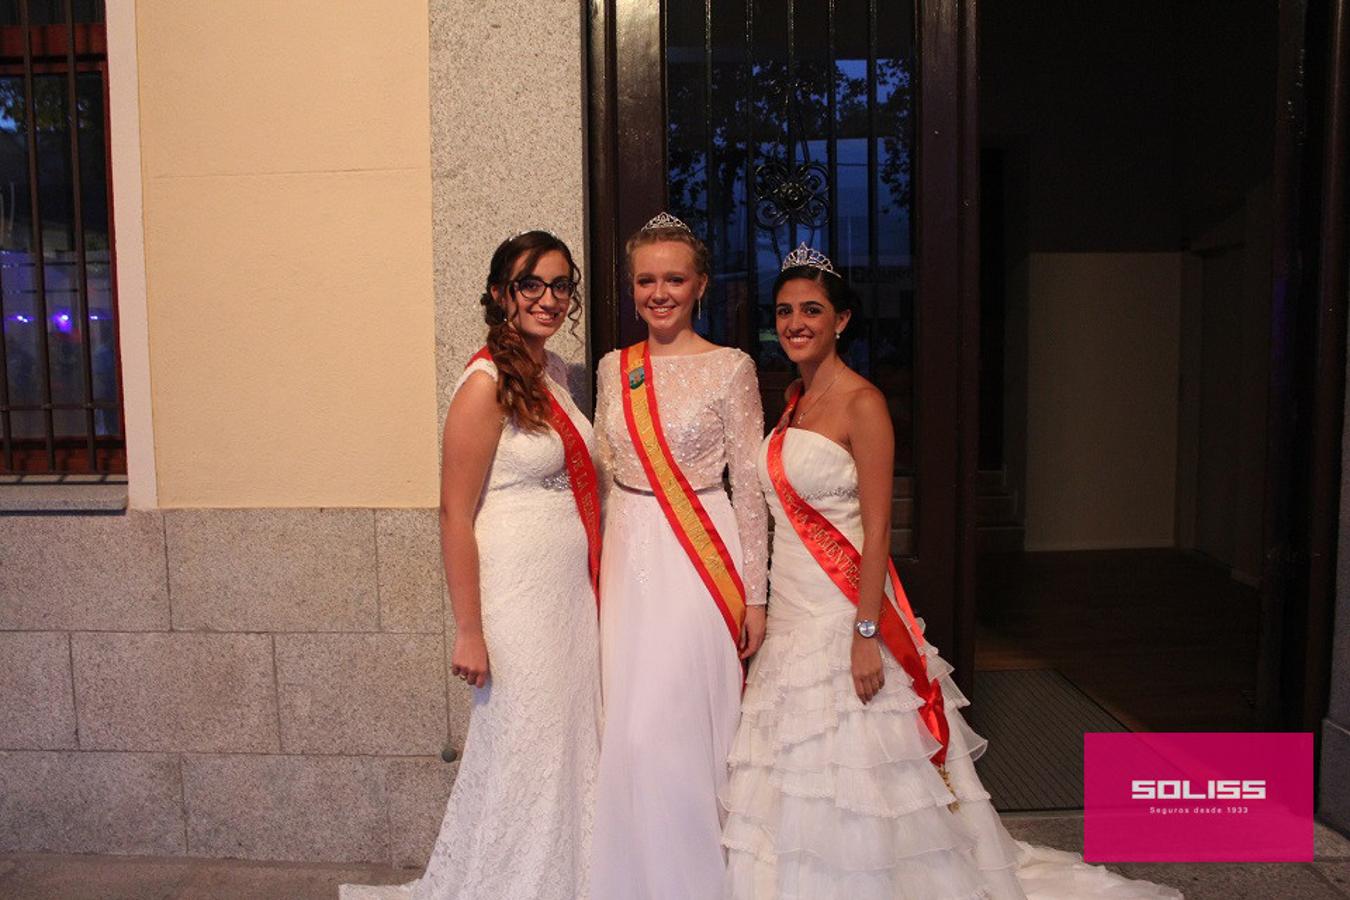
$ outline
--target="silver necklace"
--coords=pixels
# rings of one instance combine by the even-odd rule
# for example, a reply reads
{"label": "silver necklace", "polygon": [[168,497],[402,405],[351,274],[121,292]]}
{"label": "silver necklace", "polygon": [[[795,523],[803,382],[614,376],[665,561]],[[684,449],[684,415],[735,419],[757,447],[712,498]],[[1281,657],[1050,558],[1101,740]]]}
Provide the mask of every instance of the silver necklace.
{"label": "silver necklace", "polygon": [[[832,388],[842,373],[845,367],[841,363],[840,367],[823,391],[813,398],[814,401],[810,407],[811,411],[818,407],[820,401]],[[801,427],[807,413],[804,407],[799,407],[796,419],[796,427]],[[803,393],[803,400],[806,398]]]}

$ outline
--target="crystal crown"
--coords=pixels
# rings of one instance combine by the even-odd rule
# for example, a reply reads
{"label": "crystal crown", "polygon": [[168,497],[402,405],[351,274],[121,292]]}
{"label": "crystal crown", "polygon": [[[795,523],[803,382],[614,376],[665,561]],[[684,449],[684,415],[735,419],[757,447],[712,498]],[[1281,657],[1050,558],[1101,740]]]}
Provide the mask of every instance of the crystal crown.
{"label": "crystal crown", "polygon": [[642,227],[641,231],[647,231],[659,229],[677,229],[692,233],[691,229],[682,221],[667,212],[663,211],[651,219]]}
{"label": "crystal crown", "polygon": [[786,256],[782,263],[781,270],[799,266],[809,266],[838,276],[839,274],[833,266],[830,259],[819,251],[808,246],[806,242],[802,242],[798,247]]}

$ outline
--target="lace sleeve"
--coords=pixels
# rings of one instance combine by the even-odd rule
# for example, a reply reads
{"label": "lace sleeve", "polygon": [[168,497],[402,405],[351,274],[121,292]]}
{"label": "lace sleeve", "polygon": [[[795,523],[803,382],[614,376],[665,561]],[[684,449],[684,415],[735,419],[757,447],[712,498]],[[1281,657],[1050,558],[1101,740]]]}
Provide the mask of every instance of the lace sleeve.
{"label": "lace sleeve", "polygon": [[767,569],[767,508],[758,479],[757,457],[764,434],[763,410],[753,360],[742,353],[730,377],[726,395],[724,423],[727,462],[730,478],[733,504],[743,553],[742,576],[749,605],[763,605],[766,601]]}

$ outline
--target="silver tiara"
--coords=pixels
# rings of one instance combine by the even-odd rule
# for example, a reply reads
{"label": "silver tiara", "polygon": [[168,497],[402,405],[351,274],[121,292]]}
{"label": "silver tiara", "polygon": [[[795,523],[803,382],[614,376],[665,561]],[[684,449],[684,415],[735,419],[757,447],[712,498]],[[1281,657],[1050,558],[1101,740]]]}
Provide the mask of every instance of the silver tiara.
{"label": "silver tiara", "polygon": [[647,231],[661,229],[674,229],[681,230],[692,233],[691,229],[682,221],[668,213],[663,211],[646,223],[640,230]]}
{"label": "silver tiara", "polygon": [[526,234],[533,232],[541,232],[546,234],[555,240],[562,240],[555,233],[549,230],[540,228],[530,228],[515,232],[507,236],[501,243],[505,243],[516,239]]}
{"label": "silver tiara", "polygon": [[806,242],[802,242],[796,249],[789,253],[782,263],[780,271],[799,266],[809,266],[839,276],[828,257],[819,251],[808,246]]}

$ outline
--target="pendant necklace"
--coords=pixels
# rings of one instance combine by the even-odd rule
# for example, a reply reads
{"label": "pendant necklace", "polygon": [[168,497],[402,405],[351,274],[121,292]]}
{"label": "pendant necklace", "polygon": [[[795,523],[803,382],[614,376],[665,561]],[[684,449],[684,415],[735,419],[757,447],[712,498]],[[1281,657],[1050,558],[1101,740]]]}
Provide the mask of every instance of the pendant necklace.
{"label": "pendant necklace", "polygon": [[[832,388],[842,373],[845,368],[841,362],[838,370],[822,392],[815,397],[810,409],[812,411],[818,407],[820,401]],[[802,407],[799,407],[796,417],[795,426],[800,428],[808,412]]]}

